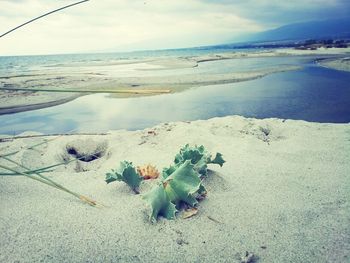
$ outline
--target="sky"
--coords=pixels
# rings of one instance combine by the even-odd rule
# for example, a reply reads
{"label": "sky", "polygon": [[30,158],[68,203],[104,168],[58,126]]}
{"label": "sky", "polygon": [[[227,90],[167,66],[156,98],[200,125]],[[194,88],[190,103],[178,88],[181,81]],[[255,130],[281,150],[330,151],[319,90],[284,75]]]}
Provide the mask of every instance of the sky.
{"label": "sky", "polygon": [[[350,0],[345,0],[92,0],[51,15],[36,21],[0,39],[0,56],[11,55],[55,54],[68,53],[105,52],[175,48],[199,46],[238,42],[246,36],[250,34],[267,30],[291,23],[332,18],[337,18],[346,16],[350,9]],[[0,0],[0,35],[20,24],[49,11],[77,1],[63,0]]]}

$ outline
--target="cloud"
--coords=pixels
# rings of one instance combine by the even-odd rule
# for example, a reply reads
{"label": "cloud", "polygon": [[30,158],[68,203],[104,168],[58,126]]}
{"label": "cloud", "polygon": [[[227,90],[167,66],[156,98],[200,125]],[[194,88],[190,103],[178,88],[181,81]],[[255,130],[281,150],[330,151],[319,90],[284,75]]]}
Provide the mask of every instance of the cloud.
{"label": "cloud", "polygon": [[293,0],[289,1],[273,0],[218,0],[214,1],[208,0],[200,0],[201,2],[215,6],[220,5],[249,19],[253,19],[258,22],[267,27],[274,27],[289,23],[336,18],[349,16],[350,4],[350,0]]}
{"label": "cloud", "polygon": [[[10,34],[0,40],[0,55],[9,54],[27,54],[81,52],[112,50],[124,50],[150,48],[171,48],[215,44],[226,41],[247,32],[256,32],[262,30],[261,26],[252,20],[242,17],[237,14],[227,12],[219,6],[213,8],[209,5],[196,0],[183,0],[173,1],[151,0],[147,1],[143,0],[105,0],[103,1],[91,1],[52,15],[37,21]],[[25,21],[48,11],[59,7],[57,1],[24,0],[20,1],[0,1],[1,6],[0,17],[0,32],[4,32]],[[60,6],[70,3],[70,1],[59,1]]]}
{"label": "cloud", "polygon": [[[292,21],[316,17],[323,12],[334,13],[349,4],[344,0],[298,0],[292,1],[268,0],[239,0],[235,1],[221,0],[178,0],[174,1],[154,0],[91,0],[85,3],[48,16],[16,31],[0,39],[0,55],[66,53],[105,51],[123,51],[141,49],[175,48],[225,43],[234,39],[239,40],[240,36],[247,34],[265,30]],[[73,2],[69,0],[52,1],[48,0],[0,0],[0,34],[34,17]]]}

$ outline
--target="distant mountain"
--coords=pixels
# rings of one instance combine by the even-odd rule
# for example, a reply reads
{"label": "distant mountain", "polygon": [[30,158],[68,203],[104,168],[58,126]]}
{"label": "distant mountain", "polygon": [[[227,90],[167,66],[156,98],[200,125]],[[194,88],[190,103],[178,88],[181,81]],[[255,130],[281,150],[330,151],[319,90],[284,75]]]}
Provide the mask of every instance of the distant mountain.
{"label": "distant mountain", "polygon": [[315,21],[300,23],[291,24],[280,27],[276,29],[271,30],[255,34],[247,38],[246,41],[272,41],[293,40],[312,39],[335,38],[350,38],[350,17],[348,18],[339,19],[320,21]]}

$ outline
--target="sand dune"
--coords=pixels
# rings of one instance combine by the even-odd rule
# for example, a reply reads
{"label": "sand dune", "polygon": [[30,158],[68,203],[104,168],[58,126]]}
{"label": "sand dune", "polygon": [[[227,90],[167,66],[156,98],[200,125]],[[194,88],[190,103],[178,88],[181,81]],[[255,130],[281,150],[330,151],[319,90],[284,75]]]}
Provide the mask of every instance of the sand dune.
{"label": "sand dune", "polygon": [[[32,168],[59,162],[67,156],[66,146],[74,144],[79,151],[104,147],[103,157],[91,162],[76,161],[47,175],[71,189],[88,195],[107,206],[102,208],[95,208],[85,205],[66,194],[26,178],[18,177],[0,177],[0,232],[0,262],[240,262],[247,252],[252,253],[259,262],[346,262],[350,256],[349,201],[350,161],[349,124],[322,124],[288,120],[272,119],[258,120],[234,116],[204,121],[166,123],[141,131],[111,131],[108,135],[94,136],[62,136],[33,150],[22,150],[12,158]],[[156,224],[151,224],[147,217],[147,207],[140,197],[136,195],[123,183],[106,184],[103,179],[106,172],[116,167],[119,161],[126,159],[138,164],[152,163],[159,168],[168,166],[181,146],[187,143],[204,145],[212,152],[222,152],[227,162],[223,167],[210,166],[211,172],[205,183],[209,192],[207,198],[199,203],[199,214],[189,219],[182,219],[180,214],[176,220],[159,219]],[[18,139],[0,143],[0,155],[43,141],[46,136],[26,139]],[[142,185],[141,192],[145,191],[151,186],[151,182]]]}

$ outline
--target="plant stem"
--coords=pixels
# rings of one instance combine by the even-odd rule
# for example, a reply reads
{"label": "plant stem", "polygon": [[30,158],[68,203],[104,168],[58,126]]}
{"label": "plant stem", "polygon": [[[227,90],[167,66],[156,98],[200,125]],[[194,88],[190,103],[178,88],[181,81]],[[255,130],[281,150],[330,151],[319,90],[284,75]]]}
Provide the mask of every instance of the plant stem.
{"label": "plant stem", "polygon": [[[44,141],[37,144],[32,145],[26,148],[22,148],[19,150],[5,154],[6,155],[0,155],[0,157],[7,157],[15,154],[23,150],[27,150],[34,149],[36,147],[44,144],[54,140],[58,138],[58,137],[50,139]],[[0,139],[0,142],[2,142],[2,139]],[[5,139],[7,139],[6,137]]]}
{"label": "plant stem", "polygon": [[[0,142],[3,142],[18,139],[35,138],[44,137],[57,136],[59,137],[47,140],[47,142],[54,140],[61,136],[72,136],[91,135],[107,135],[110,133],[61,133],[57,134],[49,134],[35,135],[17,136],[10,137],[0,138]],[[29,148],[40,145],[42,143],[38,143],[40,144],[32,146]],[[45,143],[44,141],[43,143]],[[29,149],[28,147],[27,149]]]}
{"label": "plant stem", "polygon": [[[22,176],[21,174],[15,173],[11,172],[13,173],[0,173],[0,176]],[[26,171],[23,173],[28,174],[30,175],[34,173],[34,171],[40,171],[38,170],[32,170],[30,171]],[[47,173],[55,171],[53,170],[45,170],[41,171],[41,173]]]}
{"label": "plant stem", "polygon": [[[84,196],[71,191],[68,189],[50,179],[38,173],[35,173],[41,178],[34,177],[36,176],[31,175],[18,171],[15,170],[15,169],[4,166],[0,164],[0,168],[20,174],[27,177],[38,181],[53,187],[60,190],[64,191],[78,198],[82,201],[87,203],[92,206],[96,206],[96,202]],[[29,169],[24,166],[12,160],[7,158],[7,160],[9,160],[14,163],[26,169]]]}
{"label": "plant stem", "polygon": [[130,90],[126,89],[114,90],[116,89],[108,90],[102,90],[104,89],[98,90],[92,90],[72,89],[61,89],[43,88],[37,89],[39,88],[0,88],[0,90],[10,90],[21,91],[50,92],[54,92],[75,93],[92,93],[90,94],[99,93],[107,93],[128,94],[158,94],[169,93],[172,91],[170,90],[160,89],[156,90],[138,89],[132,89]]}
{"label": "plant stem", "polygon": [[[75,158],[66,162],[58,163],[48,166],[33,170],[30,170],[29,168],[25,168],[25,169],[29,170],[24,173],[28,174],[31,174],[39,172],[48,172],[47,170],[51,168],[53,168],[59,166],[68,164],[77,160],[79,160],[83,159],[89,155],[89,154],[87,154],[80,157]],[[3,155],[5,156],[0,156],[0,158],[2,158],[6,160],[14,163],[17,165],[21,166],[20,164],[16,163],[11,159],[8,158],[7,155]],[[92,154],[89,156],[95,156],[104,151],[99,151]],[[19,175],[14,173],[13,173],[11,174],[4,174],[7,175]],[[0,175],[1,177],[1,172]]]}

